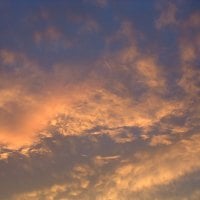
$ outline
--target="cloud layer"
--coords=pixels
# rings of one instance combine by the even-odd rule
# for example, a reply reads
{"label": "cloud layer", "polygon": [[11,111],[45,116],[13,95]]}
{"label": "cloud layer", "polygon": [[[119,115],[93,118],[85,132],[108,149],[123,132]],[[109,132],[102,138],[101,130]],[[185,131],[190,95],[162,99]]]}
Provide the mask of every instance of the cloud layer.
{"label": "cloud layer", "polygon": [[48,2],[20,3],[19,7],[9,1],[0,3],[1,18],[0,65],[0,178],[0,199],[17,200],[28,199],[55,200],[66,199],[101,200],[156,199],[173,200],[186,199],[197,200],[200,196],[200,192],[198,186],[200,182],[200,140],[199,130],[200,72],[199,67],[200,21],[199,4],[195,1],[145,2],[133,1],[135,2],[77,0],[66,2]]}

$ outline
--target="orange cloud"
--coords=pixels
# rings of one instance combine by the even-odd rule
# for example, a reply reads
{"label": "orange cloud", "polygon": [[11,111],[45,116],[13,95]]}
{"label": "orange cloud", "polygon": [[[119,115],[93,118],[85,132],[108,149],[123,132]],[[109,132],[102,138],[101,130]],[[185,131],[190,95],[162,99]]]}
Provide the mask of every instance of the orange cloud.
{"label": "orange cloud", "polygon": [[[39,134],[50,125],[59,127],[60,132],[64,134],[82,134],[93,128],[98,126],[107,127],[114,129],[125,126],[136,126],[142,128],[146,132],[142,134],[147,136],[148,132],[155,124],[160,122],[164,118],[171,115],[179,115],[184,112],[188,99],[183,99],[182,101],[165,99],[162,95],[167,91],[166,79],[163,67],[158,65],[157,57],[153,55],[146,55],[137,47],[135,30],[131,23],[126,21],[122,24],[120,28],[113,37],[108,39],[107,44],[120,40],[127,39],[128,45],[113,53],[107,52],[103,60],[98,60],[94,69],[90,71],[86,79],[81,78],[82,75],[79,70],[64,64],[56,64],[52,69],[47,72],[36,62],[29,59],[24,55],[17,53],[1,50],[1,56],[3,61],[3,65],[11,65],[13,69],[1,75],[1,82],[4,87],[1,91],[0,104],[1,108],[0,117],[2,118],[1,122],[0,137],[2,143],[7,143],[13,146],[18,146],[33,142],[33,138]],[[184,73],[179,82],[180,86],[189,91],[198,91],[195,81],[188,82],[194,78],[194,72],[188,68],[182,68]],[[115,141],[121,143],[132,141],[135,139],[127,133],[126,138],[121,138],[120,134],[116,134],[109,130],[108,134],[112,135]],[[56,30],[50,29],[44,34],[48,33],[48,37],[53,38],[51,39],[60,37]],[[139,96],[131,90],[138,87],[145,88],[145,92]],[[106,76],[102,75],[98,68],[106,71]],[[123,77],[130,77],[126,82]],[[59,116],[64,114],[64,118]],[[114,85],[115,87],[109,86],[107,85]]]}
{"label": "orange cloud", "polygon": [[[107,183],[110,187],[106,186],[102,183],[99,187],[103,187],[104,192],[99,199],[105,199],[109,198],[115,200],[119,198],[126,199],[128,195],[134,192],[144,191],[149,188],[152,188],[158,185],[168,184],[172,181],[180,177],[199,169],[200,165],[199,154],[199,136],[195,135],[188,140],[183,140],[172,146],[164,150],[159,150],[153,154],[145,152],[138,156],[140,162],[135,162],[133,157],[133,163],[122,164],[113,174],[105,178],[104,182],[108,181]],[[193,151],[192,156],[190,155]]]}
{"label": "orange cloud", "polygon": [[[101,156],[97,155],[93,160],[94,160],[93,164],[78,164],[74,166],[70,173],[65,172],[69,175],[68,176],[73,178],[72,181],[67,181],[53,184],[42,189],[37,189],[31,192],[26,192],[14,195],[14,199],[30,198],[34,199],[41,197],[46,197],[54,199],[61,196],[65,198],[75,199],[81,196],[83,200],[92,197],[104,200],[108,199],[116,200],[120,198],[125,199],[139,195],[141,198],[145,197],[144,193],[149,190],[154,190],[157,186],[168,185],[176,180],[192,173],[199,169],[200,165],[199,153],[200,155],[199,141],[200,137],[198,133],[186,139],[181,140],[174,144],[165,147],[157,149],[157,151],[152,151],[152,149],[140,150],[128,156],[127,159],[121,157],[117,155],[111,156]],[[111,167],[111,163],[115,163],[112,170],[108,173],[104,173],[104,170],[109,170],[111,169],[102,167],[106,165]],[[195,191],[192,195],[198,195]],[[94,190],[96,194],[93,194]]]}
{"label": "orange cloud", "polygon": [[168,145],[172,143],[169,136],[167,135],[154,135],[151,140],[150,144],[151,146],[162,145],[163,144],[164,145]]}
{"label": "orange cloud", "polygon": [[[130,41],[129,45],[118,52],[107,56],[108,60],[112,60],[111,65],[108,70],[110,70],[118,75],[129,73],[131,80],[131,87],[135,87],[135,83],[147,86],[148,90],[141,98],[139,102],[127,90],[125,98],[122,94],[127,86],[114,79],[112,72],[108,78],[101,76],[96,69],[90,72],[87,79],[81,80],[81,75],[79,71],[65,65],[57,64],[48,72],[43,71],[37,63],[30,60],[25,55],[17,54],[12,52],[2,53],[5,62],[11,62],[15,70],[6,74],[3,81],[5,88],[2,96],[0,100],[3,109],[2,118],[6,116],[12,116],[11,118],[7,117],[3,122],[0,136],[2,143],[7,143],[13,146],[18,146],[32,142],[34,137],[41,133],[42,130],[50,124],[61,127],[58,129],[64,134],[81,134],[88,130],[98,126],[103,126],[111,128],[116,128],[126,126],[136,126],[144,128],[146,131],[154,124],[158,122],[164,117],[183,108],[180,102],[164,100],[157,92],[158,90],[164,92],[165,87],[165,78],[160,67],[157,65],[155,57],[145,56],[139,51],[135,43],[134,33],[132,25],[127,22],[122,24],[119,31],[115,34],[117,40],[124,37]],[[127,135],[126,139],[121,138],[117,133],[113,140],[120,142],[124,142],[133,141],[132,137]],[[119,95],[106,87],[110,80],[116,82],[115,86],[119,93]],[[52,38],[59,36],[50,30],[48,33],[52,34]],[[67,117],[63,120],[58,118],[61,113]],[[17,69],[16,63],[21,63]],[[101,60],[96,63],[102,63]],[[12,80],[10,84],[8,79]],[[14,89],[11,85],[15,85]],[[12,138],[15,134],[15,139]]]}

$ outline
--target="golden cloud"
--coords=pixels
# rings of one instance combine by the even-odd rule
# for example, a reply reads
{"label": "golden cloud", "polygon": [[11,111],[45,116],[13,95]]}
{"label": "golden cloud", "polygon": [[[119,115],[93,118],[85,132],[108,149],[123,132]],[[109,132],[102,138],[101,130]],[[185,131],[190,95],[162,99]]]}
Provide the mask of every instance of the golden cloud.
{"label": "golden cloud", "polygon": [[[121,198],[126,199],[129,194],[140,191],[144,191],[145,189],[152,188],[158,185],[168,184],[178,178],[199,169],[200,165],[199,152],[200,154],[199,141],[199,135],[194,135],[187,140],[183,140],[172,146],[164,150],[163,149],[158,151],[153,154],[149,152],[145,152],[137,155],[137,158],[139,158],[139,162],[134,162],[134,156],[133,159],[133,163],[122,164],[122,166],[118,167],[115,172],[104,179],[103,183],[98,187],[102,187],[104,192],[99,199],[110,199],[115,200]],[[106,185],[102,184],[106,182]]]}

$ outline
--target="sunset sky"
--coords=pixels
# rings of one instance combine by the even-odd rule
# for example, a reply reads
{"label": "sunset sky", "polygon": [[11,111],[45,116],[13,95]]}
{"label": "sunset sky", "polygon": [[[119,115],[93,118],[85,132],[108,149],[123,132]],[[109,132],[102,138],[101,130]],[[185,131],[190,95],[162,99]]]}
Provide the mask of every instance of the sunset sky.
{"label": "sunset sky", "polygon": [[200,0],[0,0],[0,200],[200,200],[200,195],[200,9]]}

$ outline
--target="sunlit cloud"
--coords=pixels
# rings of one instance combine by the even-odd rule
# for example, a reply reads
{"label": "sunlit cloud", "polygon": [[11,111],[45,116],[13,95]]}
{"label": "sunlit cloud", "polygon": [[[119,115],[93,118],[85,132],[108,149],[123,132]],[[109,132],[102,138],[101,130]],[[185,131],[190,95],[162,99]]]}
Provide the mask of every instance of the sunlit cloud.
{"label": "sunlit cloud", "polygon": [[0,47],[0,177],[0,199],[16,200],[29,199],[75,200],[80,199],[113,200],[142,199],[149,200],[156,199],[161,200],[199,199],[200,195],[199,191],[200,153],[199,133],[200,127],[199,121],[200,107],[200,72],[199,68],[200,24],[198,6],[198,2],[175,1],[163,2],[130,1],[80,0],[66,2],[44,2],[20,3],[19,7],[12,3],[0,3],[1,14],[0,23],[1,32]]}

